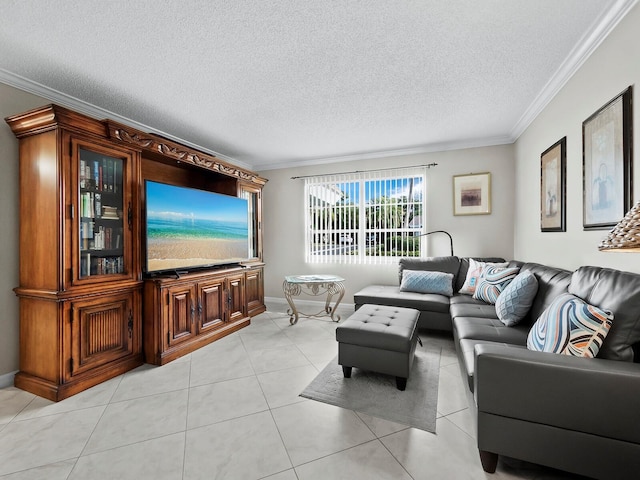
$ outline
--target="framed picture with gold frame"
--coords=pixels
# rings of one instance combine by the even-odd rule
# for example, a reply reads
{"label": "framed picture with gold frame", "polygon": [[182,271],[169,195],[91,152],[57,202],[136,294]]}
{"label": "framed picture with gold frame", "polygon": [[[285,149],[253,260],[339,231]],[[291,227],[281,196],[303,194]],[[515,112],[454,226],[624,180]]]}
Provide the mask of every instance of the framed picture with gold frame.
{"label": "framed picture with gold frame", "polygon": [[541,227],[541,232],[562,232],[566,231],[566,137],[563,138],[550,147],[541,154],[541,188],[540,195]]}
{"label": "framed picture with gold frame", "polygon": [[453,176],[454,215],[478,215],[491,213],[491,175],[489,172],[460,175]]}

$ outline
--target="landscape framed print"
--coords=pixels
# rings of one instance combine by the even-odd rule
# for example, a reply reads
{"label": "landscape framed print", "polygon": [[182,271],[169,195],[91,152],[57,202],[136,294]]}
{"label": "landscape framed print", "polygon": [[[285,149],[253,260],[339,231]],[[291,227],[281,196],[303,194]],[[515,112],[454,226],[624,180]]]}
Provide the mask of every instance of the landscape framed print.
{"label": "landscape framed print", "polygon": [[453,177],[454,207],[454,215],[468,215],[491,214],[491,174],[487,172],[483,173],[475,173],[463,175],[457,175]]}
{"label": "landscape framed print", "polygon": [[563,138],[550,147],[541,154],[541,186],[540,195],[541,227],[541,232],[562,232],[566,231],[566,137]]}
{"label": "landscape framed print", "polygon": [[582,125],[583,143],[583,230],[598,229],[608,229],[616,225],[631,207],[632,195],[632,116],[631,112],[632,98],[632,89],[629,87],[585,120]]}

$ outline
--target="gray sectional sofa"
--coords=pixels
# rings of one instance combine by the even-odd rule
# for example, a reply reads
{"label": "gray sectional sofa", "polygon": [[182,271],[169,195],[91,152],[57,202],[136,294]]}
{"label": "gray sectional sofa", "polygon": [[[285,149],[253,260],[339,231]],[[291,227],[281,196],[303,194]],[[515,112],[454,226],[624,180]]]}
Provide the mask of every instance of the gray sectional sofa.
{"label": "gray sectional sofa", "polygon": [[[399,286],[369,286],[354,295],[356,309],[365,304],[412,307],[420,311],[419,328],[452,331],[462,374],[468,386],[469,403],[477,421],[477,442],[483,467],[488,472],[494,472],[500,454],[595,478],[630,478],[640,470],[640,275],[592,266],[581,267],[573,272],[540,264],[509,261],[508,266],[531,272],[537,280],[538,288],[532,304],[523,320],[515,326],[507,327],[499,320],[494,306],[458,293],[467,275],[470,259],[453,257],[407,258],[399,262],[399,279],[407,269],[453,273],[453,296],[401,291]],[[543,312],[558,296],[567,292],[614,315],[612,325],[596,357],[587,358],[528,350],[527,343],[529,330]],[[496,258],[484,258],[483,262],[501,262]]]}

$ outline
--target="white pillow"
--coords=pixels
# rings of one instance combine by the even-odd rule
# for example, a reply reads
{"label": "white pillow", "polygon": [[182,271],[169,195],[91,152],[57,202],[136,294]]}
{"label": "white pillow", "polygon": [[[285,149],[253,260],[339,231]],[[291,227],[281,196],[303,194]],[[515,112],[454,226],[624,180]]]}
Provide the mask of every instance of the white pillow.
{"label": "white pillow", "polygon": [[458,293],[464,294],[473,295],[477,287],[479,279],[484,268],[488,266],[500,267],[504,268],[508,266],[508,262],[500,263],[481,262],[473,259],[469,259],[469,266],[464,284]]}

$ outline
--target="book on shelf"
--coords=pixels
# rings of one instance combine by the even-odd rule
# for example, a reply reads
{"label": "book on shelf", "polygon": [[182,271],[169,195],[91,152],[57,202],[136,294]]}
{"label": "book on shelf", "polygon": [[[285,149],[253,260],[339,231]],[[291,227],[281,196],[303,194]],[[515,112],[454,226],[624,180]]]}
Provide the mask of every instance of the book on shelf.
{"label": "book on shelf", "polygon": [[97,193],[94,196],[94,209],[95,217],[100,219],[102,210],[101,199],[101,194]]}
{"label": "book on shelf", "polygon": [[113,206],[102,205],[102,218],[107,219],[119,219],[117,207]]}
{"label": "book on shelf", "polygon": [[113,192],[118,193],[120,189],[120,183],[122,180],[122,168],[123,162],[120,160],[116,160],[114,163],[114,187]]}
{"label": "book on shelf", "polygon": [[93,175],[94,185],[96,189],[100,189],[101,185],[100,176],[100,166],[98,161],[94,159],[94,164]]}
{"label": "book on shelf", "polygon": [[92,192],[82,192],[80,199],[81,203],[80,207],[81,215],[82,217],[93,218],[95,217],[95,194]]}
{"label": "book on shelf", "polygon": [[115,180],[114,171],[117,160],[111,159],[107,159],[108,173],[108,181],[107,183],[109,192],[114,192],[115,190],[115,184],[114,186]]}
{"label": "book on shelf", "polygon": [[115,274],[124,272],[124,261],[122,255],[117,257],[104,257],[92,258],[90,268],[91,274],[96,275]]}
{"label": "book on shelf", "polygon": [[91,168],[87,161],[87,163],[85,166],[85,188],[90,188],[91,186],[92,179],[91,172]]}
{"label": "book on shelf", "polygon": [[80,159],[79,180],[80,184],[80,188],[85,188],[85,187],[86,181],[85,183],[86,177],[85,175],[86,171],[86,164],[85,160],[81,159]]}
{"label": "book on shelf", "polygon": [[87,250],[93,247],[94,230],[94,222],[92,221],[84,220],[80,222],[80,244],[82,250]]}
{"label": "book on shelf", "polygon": [[80,257],[80,275],[81,277],[85,277],[90,276],[91,272],[91,255],[88,253],[84,254]]}

